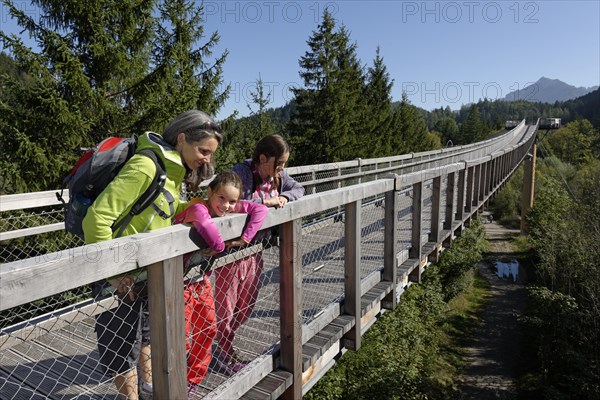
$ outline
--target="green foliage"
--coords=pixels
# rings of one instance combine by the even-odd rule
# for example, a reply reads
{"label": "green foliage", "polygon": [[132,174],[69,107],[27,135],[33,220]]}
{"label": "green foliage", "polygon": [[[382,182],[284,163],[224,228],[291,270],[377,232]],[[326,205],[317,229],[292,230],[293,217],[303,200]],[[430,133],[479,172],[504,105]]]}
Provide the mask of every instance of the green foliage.
{"label": "green foliage", "polygon": [[473,278],[473,266],[480,260],[483,246],[483,226],[474,222],[453,245],[443,253],[440,263],[426,270],[421,284],[411,286],[402,296],[400,302],[395,310],[386,313],[363,336],[361,349],[357,352],[347,352],[336,364],[306,395],[305,399],[416,399],[449,398],[451,391],[449,383],[439,383],[439,367],[446,362],[441,355],[447,339],[446,326],[448,309],[444,299],[447,295],[449,289],[444,286],[449,274],[456,273]]}
{"label": "green foliage", "polygon": [[423,374],[433,365],[438,349],[438,338],[437,327],[445,309],[438,287],[423,285],[412,287],[404,294],[400,303],[394,311],[386,314],[364,335],[360,351],[346,353],[332,369],[304,398],[313,399],[427,399],[426,395],[421,393],[420,386],[423,382]]}
{"label": "green foliage", "polygon": [[483,125],[481,121],[480,116],[479,109],[477,104],[473,104],[470,109],[468,116],[464,122],[460,125],[459,134],[455,144],[467,144],[475,142],[483,138]]}
{"label": "green foliage", "polygon": [[376,51],[376,56],[372,67],[368,67],[367,81],[364,92],[364,98],[366,102],[367,113],[369,120],[368,128],[371,130],[368,133],[369,142],[365,143],[363,157],[383,157],[398,154],[397,150],[392,145],[391,140],[393,133],[393,117],[391,91],[393,83],[381,56],[379,46]]}
{"label": "green foliage", "polygon": [[362,68],[356,54],[356,44],[351,44],[349,34],[345,27],[336,30],[335,21],[326,8],[321,23],[308,41],[309,49],[299,61],[302,70],[300,74],[304,82],[304,88],[298,88],[293,90],[295,96],[296,110],[289,123],[289,130],[298,161],[302,164],[309,164],[340,161],[354,158],[361,147],[364,136],[364,125],[362,95],[364,80]]}
{"label": "green foliage", "polygon": [[444,145],[450,142],[453,144],[458,143],[459,139],[459,129],[457,124],[453,116],[445,116],[436,122],[433,129],[441,134],[441,140]]}
{"label": "green foliage", "polygon": [[309,164],[342,161],[359,157],[368,158],[401,154],[411,151],[427,150],[439,145],[438,137],[429,135],[424,119],[417,109],[409,103],[405,95],[398,109],[393,110],[390,93],[393,85],[378,49],[373,65],[366,74],[356,54],[356,44],[351,43],[349,33],[344,26],[336,30],[336,22],[326,9],[321,23],[308,41],[309,49],[300,60],[301,72],[305,87],[294,89],[294,111],[288,125],[290,137],[300,164]]}
{"label": "green foliage", "polygon": [[600,330],[600,267],[598,263],[600,252],[597,244],[600,240],[600,161],[592,159],[575,169],[554,158],[553,163],[546,163],[539,169],[543,174],[537,181],[538,188],[533,208],[527,215],[531,241],[536,253],[536,262],[532,277],[537,285],[530,292],[531,303],[525,321],[530,342],[536,352],[538,364],[526,385],[533,385],[547,398],[553,399],[574,398],[595,398],[600,389]]}
{"label": "green foliage", "polygon": [[597,129],[596,131],[588,120],[578,120],[565,125],[556,131],[549,134],[546,140],[549,149],[552,153],[563,161],[576,165],[581,165],[586,163],[593,159],[593,153],[597,153],[592,146],[599,141],[599,134]]}
{"label": "green foliage", "polygon": [[440,271],[440,278],[443,289],[444,300],[449,301],[455,297],[472,284],[473,277],[472,273],[476,268],[477,264],[481,259],[486,247],[486,243],[484,237],[484,228],[482,223],[478,221],[473,221],[469,229],[465,230],[462,235],[455,240],[450,248],[443,252],[438,263]]}
{"label": "green foliage", "polygon": [[523,178],[523,168],[521,165],[515,172],[512,178],[508,181],[507,185],[502,188],[494,198],[490,205],[494,219],[505,226],[518,227],[520,223],[520,206]]}
{"label": "green foliage", "polygon": [[205,40],[202,22],[202,6],[186,0],[159,3],[128,0],[119,2],[102,0],[82,6],[78,0],[34,0],[44,19],[35,20],[21,11],[10,1],[6,1],[6,9],[37,43],[40,50],[35,51],[25,46],[20,38],[0,32],[0,39],[15,61],[16,71],[2,76],[0,99],[0,144],[2,148],[0,190],[2,194],[59,188],[63,177],[80,155],[80,147],[88,147],[107,136],[139,134],[147,130],[160,131],[174,116],[187,109],[196,108],[212,113],[217,111],[227,96],[227,89],[221,93],[216,87],[221,83],[222,66],[228,53],[215,58],[211,54],[220,37],[215,33]]}
{"label": "green foliage", "polygon": [[252,104],[248,104],[251,116],[229,121],[224,124],[224,129],[223,142],[215,160],[217,167],[217,172],[229,170],[235,164],[252,157],[257,142],[265,136],[276,133],[283,134],[280,121],[275,121],[267,107],[270,101],[271,93],[265,93],[264,85],[262,79],[259,77],[256,82],[256,90],[250,92]]}

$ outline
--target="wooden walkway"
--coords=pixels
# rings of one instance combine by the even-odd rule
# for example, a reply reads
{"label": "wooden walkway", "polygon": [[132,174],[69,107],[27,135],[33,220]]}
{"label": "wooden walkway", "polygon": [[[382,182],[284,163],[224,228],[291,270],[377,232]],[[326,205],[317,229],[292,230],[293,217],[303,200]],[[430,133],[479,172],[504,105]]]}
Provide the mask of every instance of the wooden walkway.
{"label": "wooden walkway", "polygon": [[[0,351],[0,399],[118,399],[111,377],[102,373],[99,366],[93,318],[87,318],[77,323]],[[196,398],[212,397],[216,392],[227,393],[228,387],[241,386],[235,381],[246,379],[252,368],[264,368],[265,363],[274,365],[274,370],[260,384],[270,388],[268,393],[252,385],[242,398],[270,398],[290,385],[291,376],[277,369],[279,330],[279,260],[278,247],[271,247],[263,251],[265,269],[259,298],[249,321],[237,331],[235,345],[246,359],[255,360],[232,378],[216,372],[210,372],[203,382]],[[304,228],[303,239],[303,323],[305,327],[330,308],[343,300],[344,284],[344,224],[340,218]],[[384,205],[380,201],[362,208],[362,239],[361,280],[378,273],[383,267],[383,227]],[[303,350],[303,368],[306,372],[313,363],[353,326],[353,319],[342,316],[339,310],[317,334],[305,343]],[[381,282],[370,287],[370,291],[363,294],[363,313],[367,312],[391,290],[391,283]],[[410,241],[411,212],[401,212],[400,217],[400,239],[398,244],[401,252]],[[415,265],[415,260],[410,260],[399,268],[398,279],[407,281],[407,274]],[[408,196],[401,206],[411,208]],[[424,196],[425,209],[429,197]],[[428,228],[428,222],[423,220],[423,226]],[[426,242],[427,232],[422,232]]]}

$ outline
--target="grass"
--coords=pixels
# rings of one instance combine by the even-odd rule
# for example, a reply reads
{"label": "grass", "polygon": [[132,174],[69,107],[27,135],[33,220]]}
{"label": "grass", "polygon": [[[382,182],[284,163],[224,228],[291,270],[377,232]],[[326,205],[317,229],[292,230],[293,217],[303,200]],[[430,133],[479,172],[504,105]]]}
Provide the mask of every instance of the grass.
{"label": "grass", "polygon": [[479,324],[480,316],[488,302],[489,292],[489,284],[478,272],[472,272],[472,285],[460,295],[448,303],[448,311],[446,320],[441,327],[440,352],[437,365],[429,378],[431,382],[431,387],[444,388],[445,396],[436,396],[433,398],[450,398],[457,394],[458,386],[458,378],[464,367],[464,347],[466,340],[474,334]]}

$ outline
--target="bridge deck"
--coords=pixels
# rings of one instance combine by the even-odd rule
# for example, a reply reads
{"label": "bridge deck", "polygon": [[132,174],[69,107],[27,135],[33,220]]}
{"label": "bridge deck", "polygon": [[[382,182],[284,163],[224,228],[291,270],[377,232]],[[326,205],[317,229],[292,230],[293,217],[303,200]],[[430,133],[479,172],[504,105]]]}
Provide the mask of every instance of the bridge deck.
{"label": "bridge deck", "polygon": [[[99,366],[92,317],[0,352],[0,399],[117,399],[117,393],[110,377],[104,374]],[[304,228],[308,233],[303,236],[303,322],[307,323],[329,304],[341,301],[344,290],[344,222],[340,219],[315,230]],[[263,251],[265,270],[262,277],[260,295],[250,320],[239,329],[236,335],[235,345],[246,359],[255,359],[262,355],[275,353],[279,337],[279,256],[277,247],[271,247]],[[383,268],[383,218],[384,206],[372,204],[362,209],[362,237],[361,278]],[[315,338],[318,344],[307,343],[303,359],[304,369],[308,368],[322,352],[322,348],[339,339],[350,327],[345,320],[340,326],[333,325],[330,332]],[[201,398],[235,378],[212,371],[203,381],[197,398]],[[411,212],[401,212],[398,250],[403,250],[410,241]],[[363,295],[363,311],[370,307],[369,302],[380,301],[380,293],[389,292],[390,287],[382,287],[373,296]],[[269,375],[267,383],[285,385],[285,378]],[[398,272],[399,280],[405,279],[405,266],[401,265]],[[409,197],[403,206],[409,208]],[[427,197],[424,204],[431,204]],[[249,391],[248,398],[254,397]]]}

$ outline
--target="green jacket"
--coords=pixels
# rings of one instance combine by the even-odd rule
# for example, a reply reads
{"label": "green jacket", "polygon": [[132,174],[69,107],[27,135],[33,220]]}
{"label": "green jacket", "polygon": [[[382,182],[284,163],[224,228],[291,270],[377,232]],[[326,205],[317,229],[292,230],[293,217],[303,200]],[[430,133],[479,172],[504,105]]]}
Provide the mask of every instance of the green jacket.
{"label": "green jacket", "polygon": [[[154,162],[146,156],[135,154],[125,165],[119,173],[96,199],[88,210],[82,224],[86,243],[90,244],[111,239],[117,236],[111,228],[114,222],[124,217],[136,201],[150,185],[155,175],[156,168]],[[148,132],[139,137],[137,151],[148,148],[152,148],[163,161],[166,169],[167,177],[164,188],[173,194],[175,215],[184,209],[185,204],[180,201],[181,185],[186,171],[179,152],[163,141],[161,136]],[[171,219],[164,219],[150,206],[134,217],[124,231],[122,236],[149,231],[156,229],[171,226]],[[166,214],[170,213],[169,206],[165,196],[161,193],[154,203],[162,209]]]}

